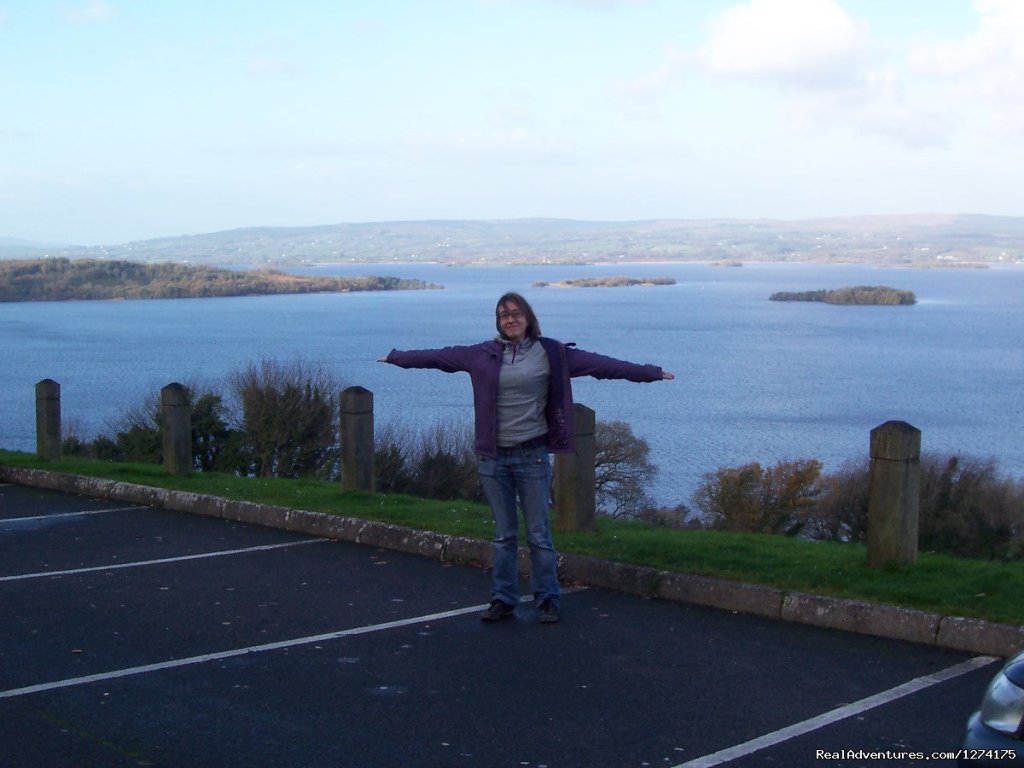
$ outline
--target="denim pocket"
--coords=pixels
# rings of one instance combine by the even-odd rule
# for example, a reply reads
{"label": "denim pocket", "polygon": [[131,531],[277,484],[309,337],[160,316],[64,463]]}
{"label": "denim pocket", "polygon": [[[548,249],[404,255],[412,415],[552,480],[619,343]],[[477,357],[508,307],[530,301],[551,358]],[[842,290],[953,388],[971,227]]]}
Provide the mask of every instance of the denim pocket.
{"label": "denim pocket", "polygon": [[525,476],[536,478],[545,478],[551,473],[551,465],[549,455],[545,447],[538,447],[523,455],[521,461],[520,466]]}
{"label": "denim pocket", "polygon": [[493,458],[480,456],[482,457],[478,457],[478,474],[487,477],[494,477],[496,473],[496,460]]}

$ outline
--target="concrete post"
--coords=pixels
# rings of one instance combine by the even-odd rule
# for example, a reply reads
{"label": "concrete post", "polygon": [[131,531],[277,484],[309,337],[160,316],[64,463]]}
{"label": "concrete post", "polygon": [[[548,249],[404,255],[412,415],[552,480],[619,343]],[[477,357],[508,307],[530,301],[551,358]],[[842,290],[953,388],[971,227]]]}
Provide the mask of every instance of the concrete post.
{"label": "concrete post", "polygon": [[554,483],[555,529],[562,531],[575,531],[592,530],[595,526],[596,501],[595,474],[595,434],[596,418],[594,410],[580,404],[574,404],[574,411],[576,452],[556,454],[554,465]]}
{"label": "concrete post", "polygon": [[918,544],[918,520],[920,497],[920,468],[921,432],[906,422],[889,421],[873,429],[870,434],[869,506],[868,510],[867,563],[870,567],[880,567],[889,562],[915,563],[917,558]]}
{"label": "concrete post", "polygon": [[42,460],[57,460],[61,458],[62,451],[61,444],[61,417],[60,386],[58,382],[50,379],[45,379],[38,382],[35,387],[37,454]]}
{"label": "concrete post", "polygon": [[192,470],[191,408],[187,389],[179,383],[172,383],[161,389],[161,417],[163,465],[165,472],[172,475],[188,475]]}
{"label": "concrete post", "polygon": [[345,388],[341,395],[341,484],[344,491],[355,490],[373,492],[375,488],[374,419],[373,392],[359,386]]}

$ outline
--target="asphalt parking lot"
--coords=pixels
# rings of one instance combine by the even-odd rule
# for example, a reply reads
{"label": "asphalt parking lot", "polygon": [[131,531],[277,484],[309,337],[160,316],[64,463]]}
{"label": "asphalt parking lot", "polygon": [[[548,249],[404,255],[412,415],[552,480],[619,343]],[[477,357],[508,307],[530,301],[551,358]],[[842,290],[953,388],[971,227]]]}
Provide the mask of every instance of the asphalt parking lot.
{"label": "asphalt parking lot", "polygon": [[564,595],[562,623],[539,626],[529,603],[521,605],[514,620],[484,625],[476,616],[488,600],[488,572],[407,554],[257,526],[20,486],[3,484],[0,488],[0,761],[3,768],[81,766],[641,766],[682,767],[954,765],[940,753],[956,750],[965,721],[999,662],[989,657],[588,588]]}

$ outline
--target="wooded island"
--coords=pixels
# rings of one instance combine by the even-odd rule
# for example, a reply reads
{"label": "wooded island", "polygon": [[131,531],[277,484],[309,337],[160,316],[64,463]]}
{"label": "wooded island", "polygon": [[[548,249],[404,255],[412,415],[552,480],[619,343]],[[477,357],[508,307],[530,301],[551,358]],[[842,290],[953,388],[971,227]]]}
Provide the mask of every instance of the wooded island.
{"label": "wooded island", "polygon": [[420,280],[367,276],[339,276],[311,277],[294,275],[275,270],[240,271],[172,263],[147,264],[120,260],[112,261],[87,259],[81,260],[47,259],[0,261],[0,302],[77,300],[227,297],[232,296],[367,291],[426,289],[440,287]]}
{"label": "wooded island", "polygon": [[820,290],[801,292],[779,292],[770,296],[771,301],[804,301],[843,305],[912,305],[916,303],[916,296],[912,291],[895,289],[883,286],[858,286],[829,290]]}

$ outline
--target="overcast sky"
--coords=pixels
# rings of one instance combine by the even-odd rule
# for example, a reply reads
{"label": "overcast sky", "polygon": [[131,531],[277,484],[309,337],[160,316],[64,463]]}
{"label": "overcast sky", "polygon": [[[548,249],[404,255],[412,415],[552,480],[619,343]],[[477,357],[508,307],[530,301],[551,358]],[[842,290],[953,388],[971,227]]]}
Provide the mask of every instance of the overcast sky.
{"label": "overcast sky", "polygon": [[1024,0],[327,0],[0,0],[0,235],[46,242],[100,244],[262,225],[295,226],[386,220],[546,217],[611,220],[663,218],[810,218],[837,215],[923,213],[1024,214]]}

